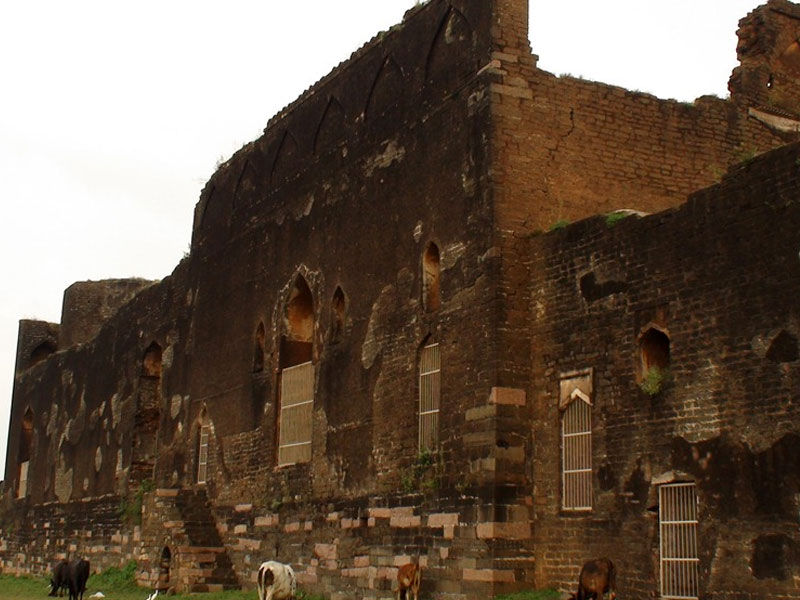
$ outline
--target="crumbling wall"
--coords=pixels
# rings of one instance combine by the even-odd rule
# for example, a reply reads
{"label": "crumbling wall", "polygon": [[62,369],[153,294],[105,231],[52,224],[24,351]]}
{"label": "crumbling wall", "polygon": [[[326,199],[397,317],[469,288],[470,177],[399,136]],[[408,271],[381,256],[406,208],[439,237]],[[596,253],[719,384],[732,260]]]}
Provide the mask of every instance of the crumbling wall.
{"label": "crumbling wall", "polygon": [[59,333],[59,347],[63,349],[89,341],[95,337],[104,323],[125,303],[141,290],[153,282],[134,278],[132,279],[113,279],[107,280],[77,282],[65,289],[62,310],[61,325]]}
{"label": "crumbling wall", "polygon": [[[680,208],[643,218],[632,216],[615,224],[602,217],[587,219],[557,232],[532,238],[531,300],[532,322],[531,396],[537,584],[572,588],[583,559],[605,555],[616,561],[618,592],[629,597],[658,593],[658,485],[672,481],[694,481],[699,499],[700,596],[737,591],[737,598],[797,597],[796,523],[800,485],[795,465],[800,457],[798,344],[800,317],[796,300],[800,291],[800,212],[797,163],[800,147],[795,143],[738,166],[722,183],[696,193]],[[593,510],[589,511],[562,510],[559,380],[564,374],[593,369],[592,436]],[[669,337],[667,373],[660,390],[643,391],[640,339],[654,327]]]}

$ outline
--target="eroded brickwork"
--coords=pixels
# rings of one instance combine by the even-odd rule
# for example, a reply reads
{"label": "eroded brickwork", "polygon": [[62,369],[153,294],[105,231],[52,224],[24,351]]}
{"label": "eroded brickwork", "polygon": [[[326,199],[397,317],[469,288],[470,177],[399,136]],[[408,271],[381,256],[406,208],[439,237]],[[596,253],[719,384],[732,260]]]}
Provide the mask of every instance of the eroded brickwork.
{"label": "eroded brickwork", "polygon": [[[273,558],[294,564],[304,588],[334,597],[389,598],[398,565],[413,559],[424,566],[423,596],[469,600],[536,586],[572,587],[582,560],[604,552],[619,562],[619,592],[633,597],[658,593],[657,490],[677,477],[696,483],[700,502],[700,586],[705,596],[797,595],[791,515],[797,513],[797,436],[798,292],[797,146],[789,146],[732,169],[739,161],[797,138],[788,104],[750,93],[756,77],[731,78],[732,100],[705,98],[685,104],[538,70],[527,37],[527,3],[523,0],[434,0],[409,10],[402,24],[377,36],[270,121],[263,136],[242,148],[211,177],[196,206],[191,252],[164,281],[85,282],[69,288],[61,325],[21,323],[5,480],[2,556],[8,571],[40,571],[59,555],[95,552],[100,567],[137,559],[139,582],[162,589],[203,590],[252,585],[259,562]],[[589,372],[584,401],[592,403],[592,512],[561,511],[561,381]],[[796,6],[772,0],[742,21],[741,70],[776,73],[773,87],[791,99]],[[420,451],[420,412],[422,350],[436,343],[438,388],[424,388],[436,405],[433,452]],[[282,412],[284,373],[300,367],[312,392],[301,419]],[[623,208],[655,214],[614,223],[600,216],[545,235],[551,225]],[[672,383],[652,397],[638,388],[651,364],[667,365]],[[98,503],[99,527],[69,525],[85,503]],[[144,509],[140,528],[120,509],[140,500]],[[23,520],[50,523],[51,528],[13,529]],[[83,541],[90,529],[103,542],[88,547]],[[645,358],[640,347],[644,333],[653,337]]]}

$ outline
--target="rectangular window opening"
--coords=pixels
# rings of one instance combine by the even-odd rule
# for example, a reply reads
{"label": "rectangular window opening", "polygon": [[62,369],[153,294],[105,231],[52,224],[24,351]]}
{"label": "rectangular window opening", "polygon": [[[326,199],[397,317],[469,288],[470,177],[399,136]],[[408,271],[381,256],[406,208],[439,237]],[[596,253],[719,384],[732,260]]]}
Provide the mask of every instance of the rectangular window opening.
{"label": "rectangular window opening", "polygon": [[563,412],[562,417],[562,506],[564,510],[584,511],[592,509],[592,497],[593,493],[592,478],[591,406],[579,398],[572,401]]}
{"label": "rectangular window opening", "polygon": [[698,598],[698,573],[699,561],[697,544],[698,502],[695,483],[664,484],[659,489],[659,535],[660,557],[661,598],[673,600],[692,600]]}
{"label": "rectangular window opening", "polygon": [[205,484],[207,481],[209,433],[209,426],[201,426],[199,435],[198,448],[197,484]]}
{"label": "rectangular window opening", "polygon": [[281,371],[279,433],[278,460],[278,466],[286,466],[291,464],[309,462],[311,458],[311,447],[314,383],[315,371],[311,361],[286,368]]}
{"label": "rectangular window opening", "polygon": [[441,361],[439,343],[432,343],[423,348],[420,358],[419,381],[419,452],[434,451],[438,448],[441,374]]}

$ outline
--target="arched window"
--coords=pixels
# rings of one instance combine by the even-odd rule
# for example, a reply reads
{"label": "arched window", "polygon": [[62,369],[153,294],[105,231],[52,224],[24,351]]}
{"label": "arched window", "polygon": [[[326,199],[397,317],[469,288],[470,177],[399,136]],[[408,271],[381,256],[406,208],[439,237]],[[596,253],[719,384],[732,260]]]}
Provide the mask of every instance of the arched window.
{"label": "arched window", "polygon": [[286,333],[281,340],[280,362],[281,368],[278,425],[278,466],[311,461],[311,443],[314,390],[313,340],[315,319],[313,297],[307,283],[303,277],[298,275],[291,290],[286,307]]}
{"label": "arched window", "polygon": [[572,511],[591,510],[593,505],[592,429],[592,370],[584,370],[563,375],[560,382],[559,408],[561,412],[562,496],[562,509]]}
{"label": "arched window", "polygon": [[21,425],[17,459],[18,463],[17,492],[17,497],[22,498],[26,496],[28,491],[28,474],[31,457],[33,437],[34,419],[33,413],[29,407],[23,417]]}
{"label": "arched window", "polygon": [[346,303],[344,294],[341,287],[337,287],[334,293],[331,304],[331,333],[330,338],[332,343],[339,342],[344,332],[346,312]]}
{"label": "arched window", "polygon": [[422,261],[423,291],[423,306],[426,311],[436,311],[440,306],[440,255],[439,250],[436,244],[431,242],[426,249]]}
{"label": "arched window", "polygon": [[253,364],[253,372],[255,373],[262,372],[264,368],[265,352],[265,340],[266,336],[265,329],[263,322],[260,322],[257,328],[254,341]]}
{"label": "arched window", "polygon": [[419,451],[421,452],[437,450],[439,441],[439,420],[441,389],[441,359],[439,343],[428,341],[423,347],[420,354],[419,369],[419,404],[418,408],[419,422]]}

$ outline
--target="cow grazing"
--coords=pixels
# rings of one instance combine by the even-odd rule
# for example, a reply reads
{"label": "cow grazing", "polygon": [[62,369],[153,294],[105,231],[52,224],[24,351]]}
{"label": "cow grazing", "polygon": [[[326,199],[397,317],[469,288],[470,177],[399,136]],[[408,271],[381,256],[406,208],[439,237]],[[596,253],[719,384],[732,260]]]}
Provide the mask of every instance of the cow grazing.
{"label": "cow grazing", "polygon": [[291,600],[294,596],[296,589],[296,576],[291,566],[275,561],[266,561],[261,564],[258,571],[257,582],[258,592],[260,600]]}
{"label": "cow grazing", "polygon": [[585,562],[580,572],[579,578],[578,593],[571,596],[576,600],[587,600],[591,598],[597,600],[603,600],[605,593],[609,592],[609,600],[615,600],[616,596],[615,569],[613,562],[607,558],[599,558]]}
{"label": "cow grazing", "polygon": [[61,560],[53,567],[53,575],[50,581],[51,590],[48,596],[63,596],[63,589],[68,587],[68,572],[69,564],[67,560]]}
{"label": "cow grazing", "polygon": [[412,595],[414,600],[418,600],[421,574],[421,567],[414,563],[408,563],[399,568],[397,576],[398,583],[397,596],[397,600],[403,599],[408,600]]}
{"label": "cow grazing", "polygon": [[69,590],[69,600],[82,600],[86,587],[86,583],[88,579],[90,570],[89,562],[83,559],[77,559],[70,561],[68,567],[67,586]]}

